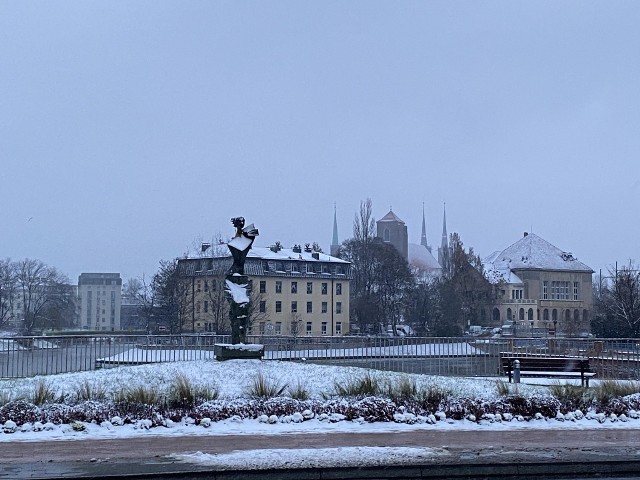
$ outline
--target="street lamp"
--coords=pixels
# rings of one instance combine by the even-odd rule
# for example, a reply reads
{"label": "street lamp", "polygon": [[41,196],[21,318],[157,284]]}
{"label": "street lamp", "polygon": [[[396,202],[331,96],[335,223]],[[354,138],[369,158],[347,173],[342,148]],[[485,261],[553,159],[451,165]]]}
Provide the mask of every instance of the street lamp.
{"label": "street lamp", "polygon": [[531,336],[533,339],[534,335],[534,321],[532,320],[530,321],[531,329]]}
{"label": "street lamp", "polygon": [[553,320],[554,328],[554,337],[558,336],[557,335],[557,323],[558,323],[557,319],[555,319]]}

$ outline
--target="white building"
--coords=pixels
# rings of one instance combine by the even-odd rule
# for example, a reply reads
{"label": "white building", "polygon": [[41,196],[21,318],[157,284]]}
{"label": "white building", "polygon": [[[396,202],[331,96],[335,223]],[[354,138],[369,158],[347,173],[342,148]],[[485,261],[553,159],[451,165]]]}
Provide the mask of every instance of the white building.
{"label": "white building", "polygon": [[120,317],[122,280],[119,273],[82,273],[78,280],[78,291],[79,325],[81,329],[93,331],[117,331],[121,329]]}

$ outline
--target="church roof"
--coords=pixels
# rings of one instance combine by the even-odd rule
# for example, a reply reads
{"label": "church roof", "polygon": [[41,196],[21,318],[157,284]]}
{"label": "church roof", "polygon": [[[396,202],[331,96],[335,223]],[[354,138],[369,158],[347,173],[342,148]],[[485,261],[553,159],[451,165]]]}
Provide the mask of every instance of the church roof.
{"label": "church roof", "polygon": [[408,248],[408,260],[409,264],[423,270],[436,270],[440,271],[442,268],[436,259],[432,254],[425,246],[413,243],[409,243]]}
{"label": "church roof", "polygon": [[405,222],[400,219],[393,211],[389,211],[384,217],[377,221],[380,222],[398,222],[404,224]]}
{"label": "church roof", "polygon": [[485,270],[489,276],[491,272],[506,274],[516,270],[553,270],[560,271],[593,272],[591,268],[579,261],[571,253],[563,251],[535,234],[526,234],[524,237],[502,251],[496,252],[484,259]]}

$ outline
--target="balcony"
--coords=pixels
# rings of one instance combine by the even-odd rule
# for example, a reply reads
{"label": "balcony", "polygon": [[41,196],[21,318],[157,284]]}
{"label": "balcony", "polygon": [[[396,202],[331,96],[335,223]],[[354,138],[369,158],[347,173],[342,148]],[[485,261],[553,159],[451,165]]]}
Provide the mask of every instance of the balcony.
{"label": "balcony", "polygon": [[534,305],[538,302],[534,299],[506,299],[501,301],[501,303],[506,304],[510,304],[529,305]]}

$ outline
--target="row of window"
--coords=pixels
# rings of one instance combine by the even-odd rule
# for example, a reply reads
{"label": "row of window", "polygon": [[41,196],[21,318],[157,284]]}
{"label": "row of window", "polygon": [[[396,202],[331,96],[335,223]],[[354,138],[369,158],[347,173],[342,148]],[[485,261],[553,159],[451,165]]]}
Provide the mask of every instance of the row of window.
{"label": "row of window", "polygon": [[[543,316],[542,320],[549,321],[559,321],[558,310],[554,308],[550,310],[546,308],[542,312]],[[525,308],[520,308],[518,312],[518,316],[517,320],[527,320],[531,321],[534,320],[534,311],[531,307],[525,312]],[[509,307],[506,312],[506,319],[509,321],[516,320],[516,313]],[[573,312],[573,320],[578,321],[580,320],[580,311],[576,308]],[[500,320],[500,313],[499,309],[495,308],[493,313],[494,321]],[[565,320],[571,320],[572,315],[570,310],[565,310]],[[588,318],[588,310],[584,309],[582,315],[585,322]],[[537,320],[540,320],[540,311],[539,308],[536,312]]]}
{"label": "row of window", "polygon": [[332,265],[320,263],[287,262],[278,261],[263,261],[262,264],[264,272],[272,271],[278,273],[287,273],[285,272],[315,274],[317,273],[328,274],[345,275],[346,270],[344,265]]}
{"label": "row of window", "polygon": [[[293,295],[298,293],[298,281],[290,281],[290,291]],[[275,281],[275,294],[282,294],[282,281]],[[342,283],[338,281],[335,285],[335,295],[342,295]],[[321,294],[325,295],[328,294],[328,282],[321,282]],[[306,294],[313,294],[313,282],[306,282]],[[259,286],[259,293],[266,293],[266,281],[261,280]]]}
{"label": "row of window", "polygon": [[[298,313],[298,301],[291,301],[290,305],[290,309],[291,313]],[[262,300],[259,304],[259,309],[260,313],[266,313],[267,310],[266,301]],[[275,301],[275,313],[282,313],[282,301]],[[335,302],[335,314],[342,314],[342,302]],[[321,313],[325,314],[328,313],[328,302],[321,302]],[[306,304],[306,313],[313,313],[313,302],[309,301]]]}
{"label": "row of window", "polygon": [[571,282],[567,281],[551,281],[551,286],[549,281],[543,281],[543,299],[562,300],[579,300],[579,288],[580,282],[573,282],[573,288],[571,292]]}
{"label": "row of window", "polygon": [[[280,335],[282,334],[282,322],[277,321],[272,324],[269,322],[259,322],[259,335],[271,334]],[[302,334],[298,331],[298,322],[291,322],[289,334]],[[328,335],[328,322],[324,321],[321,324],[321,335]],[[335,335],[342,335],[342,322],[335,322]],[[306,322],[306,328],[305,333],[308,335],[312,335],[312,331],[313,323],[309,321],[310,322]],[[270,328],[266,329],[268,325]],[[268,331],[272,329],[274,331]]]}

